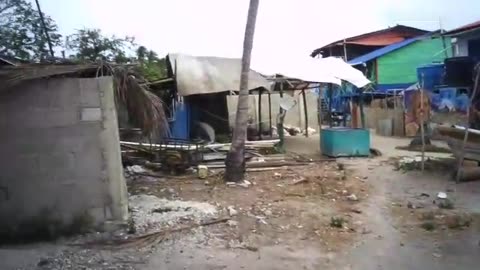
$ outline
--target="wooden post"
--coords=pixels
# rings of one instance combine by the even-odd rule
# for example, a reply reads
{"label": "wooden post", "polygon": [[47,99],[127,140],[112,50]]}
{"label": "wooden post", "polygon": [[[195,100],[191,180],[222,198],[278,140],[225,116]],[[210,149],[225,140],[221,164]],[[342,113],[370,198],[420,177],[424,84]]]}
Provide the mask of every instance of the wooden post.
{"label": "wooden post", "polygon": [[393,109],[392,126],[392,135],[395,136],[401,136],[395,132],[398,129],[394,128],[398,125],[397,121],[396,102],[396,89],[394,89],[393,102]]}
{"label": "wooden post", "polygon": [[[277,118],[277,130],[279,137],[279,144],[278,144],[280,152],[283,152],[284,150],[284,137],[285,139],[284,132],[284,128],[283,123],[285,115],[286,112],[283,110],[281,106],[280,106],[279,110],[279,114]],[[280,81],[280,103],[283,96],[283,86],[284,80]]]}
{"label": "wooden post", "polygon": [[307,105],[305,89],[304,88],[302,92],[303,96],[304,113],[305,119],[305,136],[308,137],[309,137],[308,132],[308,114]]}
{"label": "wooden post", "polygon": [[420,121],[421,139],[422,145],[421,154],[422,152],[421,159],[421,168],[422,172],[424,171],[425,155],[425,139],[424,132],[425,134],[424,127],[424,100],[423,102],[424,96],[424,75],[422,72],[422,88],[420,94]]}
{"label": "wooden post", "polygon": [[317,117],[319,131],[321,129],[322,123],[322,89],[320,86],[319,89],[317,100]]}
{"label": "wooden post", "polygon": [[423,100],[424,96],[423,93],[423,89],[421,89],[420,96],[420,103],[421,101],[420,108],[420,120],[421,126],[420,124],[421,133],[422,149],[421,154],[422,152],[421,161],[421,168],[422,172],[424,171],[425,155],[425,139],[424,132],[425,134],[424,127],[424,111]]}
{"label": "wooden post", "polygon": [[333,85],[334,84],[330,83],[328,85],[328,92],[329,106],[328,110],[329,110],[328,114],[329,122],[329,127],[332,127],[332,103],[333,89]]}
{"label": "wooden post", "polygon": [[459,159],[458,161],[456,177],[455,180],[457,184],[460,180],[461,174],[461,168],[463,164],[465,151],[465,147],[468,140],[469,129],[470,119],[470,114],[471,106],[473,106],[473,103],[476,96],[477,90],[479,86],[480,71],[479,66],[476,66],[474,70],[476,71],[476,75],[474,84],[474,88],[470,98],[470,102],[467,108],[467,125],[465,129],[465,132]]}
{"label": "wooden post", "polygon": [[270,135],[271,139],[273,137],[272,122],[272,116],[271,99],[271,94],[272,93],[268,92],[268,97],[269,113],[269,125]]}
{"label": "wooden post", "polygon": [[258,98],[258,125],[259,139],[262,140],[262,104],[261,100],[262,94],[262,90],[260,87]]}
{"label": "wooden post", "polygon": [[363,91],[364,90],[360,89],[359,102],[360,112],[361,122],[362,128],[365,128],[365,117],[363,107],[364,109],[363,102]]}

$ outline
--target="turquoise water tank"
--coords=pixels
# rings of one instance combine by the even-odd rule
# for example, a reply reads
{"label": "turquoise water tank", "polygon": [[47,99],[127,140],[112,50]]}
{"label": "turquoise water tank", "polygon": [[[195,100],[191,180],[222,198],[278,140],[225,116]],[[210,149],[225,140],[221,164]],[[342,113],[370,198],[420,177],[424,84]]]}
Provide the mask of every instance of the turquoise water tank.
{"label": "turquoise water tank", "polygon": [[370,134],[368,129],[337,127],[331,128],[322,128],[320,134],[320,145],[322,154],[332,157],[342,157],[365,156],[369,156],[370,152]]}
{"label": "turquoise water tank", "polygon": [[[424,89],[432,91],[436,87],[434,86],[443,84],[444,66],[444,64],[429,64],[431,65],[426,65],[418,67],[417,70],[417,76],[419,84],[422,86],[422,79],[423,81],[423,85]],[[423,78],[422,76],[423,73]]]}

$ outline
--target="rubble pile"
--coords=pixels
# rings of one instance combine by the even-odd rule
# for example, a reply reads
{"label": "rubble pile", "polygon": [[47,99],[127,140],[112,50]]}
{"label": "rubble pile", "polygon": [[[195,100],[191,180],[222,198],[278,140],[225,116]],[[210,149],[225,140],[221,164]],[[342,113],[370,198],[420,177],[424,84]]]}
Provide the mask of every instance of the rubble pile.
{"label": "rubble pile", "polygon": [[166,227],[171,227],[177,224],[188,221],[197,223],[204,220],[210,219],[216,216],[217,212],[216,207],[210,204],[202,202],[172,200],[162,199],[152,195],[143,195],[134,195],[129,198],[129,205],[132,219],[137,233],[143,233],[147,231],[157,230]]}

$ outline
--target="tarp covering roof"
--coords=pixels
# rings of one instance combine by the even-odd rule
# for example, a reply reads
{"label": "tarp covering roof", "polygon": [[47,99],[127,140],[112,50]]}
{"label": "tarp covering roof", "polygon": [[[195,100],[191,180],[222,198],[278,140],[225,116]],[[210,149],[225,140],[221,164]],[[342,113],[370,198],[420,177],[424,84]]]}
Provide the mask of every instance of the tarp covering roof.
{"label": "tarp covering roof", "polygon": [[[371,82],[359,71],[339,58],[331,57],[316,59],[306,56],[304,57],[295,57],[290,59],[283,57],[270,58],[266,61],[260,62],[252,58],[251,70],[249,76],[249,89],[264,88],[270,90],[272,82],[262,75],[272,75],[279,74],[291,79],[296,79],[307,82],[316,83],[330,83],[341,85],[342,80],[347,81],[358,87],[363,87]],[[176,77],[177,89],[179,95],[184,96],[199,94],[207,94],[239,90],[241,66],[241,59],[213,57],[198,57],[180,54],[169,54],[167,57],[172,70]]]}
{"label": "tarp covering roof", "polygon": [[280,74],[286,77],[302,80],[307,82],[328,83],[332,83],[340,85],[342,80],[349,82],[358,87],[363,87],[371,82],[361,72],[345,62],[342,59],[334,57],[320,58],[313,58],[306,56],[304,57],[298,57],[289,59],[284,57],[278,57],[270,60],[268,63],[264,62],[258,62],[252,59],[252,68],[264,74]]}
{"label": "tarp covering roof", "polygon": [[[209,94],[230,91],[239,91],[241,68],[241,59],[235,58],[208,57],[206,56],[193,56],[182,54],[169,54],[167,57],[169,63],[175,76],[176,80],[178,94],[182,96],[186,96],[198,94]],[[263,76],[256,71],[250,70],[248,88],[253,89],[262,87],[269,90],[271,83]]]}
{"label": "tarp covering roof", "polygon": [[348,63],[352,65],[357,65],[362,64],[387,54],[396,50],[407,46],[413,43],[422,39],[428,38],[430,36],[435,33],[438,33],[438,31],[434,32],[432,32],[421,36],[408,39],[388,46],[375,50],[371,52],[358,57],[351,60]]}

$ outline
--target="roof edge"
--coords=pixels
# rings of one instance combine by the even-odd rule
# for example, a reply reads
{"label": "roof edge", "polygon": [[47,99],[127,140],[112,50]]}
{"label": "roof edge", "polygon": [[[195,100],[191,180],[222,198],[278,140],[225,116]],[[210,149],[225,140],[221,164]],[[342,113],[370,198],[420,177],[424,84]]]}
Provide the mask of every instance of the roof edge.
{"label": "roof edge", "polygon": [[343,39],[338,40],[330,43],[314,50],[312,52],[309,56],[314,57],[319,54],[320,54],[321,50],[337,45],[337,43],[343,43],[344,41],[348,41],[352,39],[362,38],[363,37],[382,33],[397,28],[401,28],[408,29],[420,32],[424,32],[422,33],[425,34],[429,33],[429,31],[409,26],[398,24],[397,25],[374,31],[354,36],[353,36]]}

